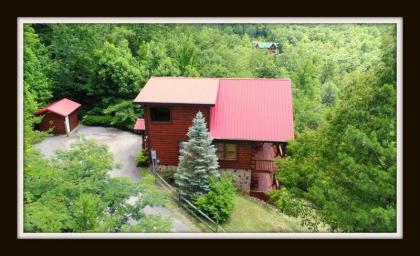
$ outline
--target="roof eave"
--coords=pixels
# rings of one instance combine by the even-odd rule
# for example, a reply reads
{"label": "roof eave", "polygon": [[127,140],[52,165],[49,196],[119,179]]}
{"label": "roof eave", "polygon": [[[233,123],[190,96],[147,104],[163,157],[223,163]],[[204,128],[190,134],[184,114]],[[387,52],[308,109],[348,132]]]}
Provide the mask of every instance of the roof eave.
{"label": "roof eave", "polygon": [[137,101],[132,101],[136,104],[145,105],[194,105],[211,106],[215,106],[215,103],[205,103],[187,102],[155,102]]}
{"label": "roof eave", "polygon": [[286,143],[294,139],[292,138],[285,140],[279,140],[261,139],[253,139],[235,138],[223,138],[211,137],[215,140],[219,140],[234,141],[240,141],[255,142],[259,142],[276,143]]}
{"label": "roof eave", "polygon": [[71,111],[69,114],[65,115],[62,114],[57,112],[50,109],[46,109],[42,111],[38,111],[33,114],[37,116],[38,116],[49,112],[60,116],[64,117],[68,116],[74,112],[79,108],[81,107],[79,105],[78,107]]}

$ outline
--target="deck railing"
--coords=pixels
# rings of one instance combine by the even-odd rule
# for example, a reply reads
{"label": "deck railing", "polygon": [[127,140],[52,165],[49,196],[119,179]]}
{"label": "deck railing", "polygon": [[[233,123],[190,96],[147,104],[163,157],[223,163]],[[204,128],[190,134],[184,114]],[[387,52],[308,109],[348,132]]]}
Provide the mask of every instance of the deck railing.
{"label": "deck railing", "polygon": [[252,160],[252,171],[264,172],[268,172],[272,173],[276,171],[277,167],[274,161],[272,160],[254,160],[256,159]]}

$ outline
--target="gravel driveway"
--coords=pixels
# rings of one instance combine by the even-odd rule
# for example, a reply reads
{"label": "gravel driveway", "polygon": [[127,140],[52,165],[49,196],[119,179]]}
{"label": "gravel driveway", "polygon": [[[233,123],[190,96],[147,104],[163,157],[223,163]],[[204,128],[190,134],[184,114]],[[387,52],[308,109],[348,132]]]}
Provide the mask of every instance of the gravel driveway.
{"label": "gravel driveway", "polygon": [[108,145],[109,149],[114,154],[114,161],[118,162],[122,165],[120,169],[115,169],[110,172],[111,177],[120,176],[127,176],[135,180],[140,179],[140,174],[136,166],[135,157],[138,152],[142,147],[142,140],[141,136],[114,128],[86,126],[80,124],[77,129],[68,136],[64,135],[60,135],[47,138],[40,143],[34,145],[41,150],[44,155],[48,156],[52,156],[57,149],[69,149],[71,144],[77,141],[78,135],[82,134],[88,139],[94,139],[99,143]]}

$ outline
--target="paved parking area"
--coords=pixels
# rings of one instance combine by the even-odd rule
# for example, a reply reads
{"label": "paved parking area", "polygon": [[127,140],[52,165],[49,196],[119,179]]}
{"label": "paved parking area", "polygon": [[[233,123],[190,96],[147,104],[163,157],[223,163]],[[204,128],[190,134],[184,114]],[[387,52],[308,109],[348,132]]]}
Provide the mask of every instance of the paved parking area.
{"label": "paved parking area", "polygon": [[94,139],[99,143],[108,145],[110,151],[113,153],[115,161],[121,164],[120,168],[112,170],[109,174],[113,177],[118,176],[127,176],[135,180],[140,179],[140,174],[136,166],[135,157],[138,152],[142,147],[142,137],[133,133],[114,128],[87,126],[80,124],[78,128],[71,133],[69,137],[65,135],[54,136],[50,137],[35,145],[37,147],[41,150],[44,155],[48,156],[52,156],[57,149],[69,149],[71,144],[77,141],[78,135],[82,135],[89,139]]}
{"label": "paved parking area", "polygon": [[[122,176],[127,176],[134,180],[138,180],[140,177],[140,173],[135,162],[135,156],[142,147],[142,136],[114,128],[86,126],[80,124],[78,128],[69,135],[71,136],[62,135],[49,137],[34,146],[40,149],[43,154],[48,157],[52,156],[57,149],[69,149],[71,144],[77,141],[79,135],[83,135],[86,139],[94,139],[99,143],[108,145],[110,151],[113,153],[115,161],[120,163],[121,167],[110,172],[111,177]],[[172,213],[167,209],[163,207],[155,207],[147,206],[145,209],[145,215],[159,215],[171,218],[172,222],[172,228],[171,232],[189,232],[192,230],[180,220],[174,217]]]}

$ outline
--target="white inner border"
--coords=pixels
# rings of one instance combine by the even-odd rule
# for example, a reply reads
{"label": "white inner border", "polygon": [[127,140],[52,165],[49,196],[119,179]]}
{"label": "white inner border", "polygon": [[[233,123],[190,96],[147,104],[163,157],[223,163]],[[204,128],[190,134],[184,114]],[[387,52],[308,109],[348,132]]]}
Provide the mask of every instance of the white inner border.
{"label": "white inner border", "polygon": [[[125,238],[132,239],[163,239],[172,238],[195,239],[217,239],[224,238],[247,239],[251,238],[262,239],[354,239],[393,239],[402,238],[403,211],[402,206],[403,201],[402,188],[402,84],[402,27],[403,19],[398,17],[386,18],[273,18],[260,18],[256,17],[242,18],[190,18],[192,17],[178,18],[61,18],[57,17],[51,18],[44,18],[33,17],[29,18],[17,18],[18,28],[18,112],[18,170],[17,174],[18,178],[17,188],[18,192],[18,223],[17,238],[54,239],[77,239],[82,238],[121,239]],[[397,233],[25,233],[23,230],[23,24],[27,23],[325,23],[376,23],[397,24]]]}

